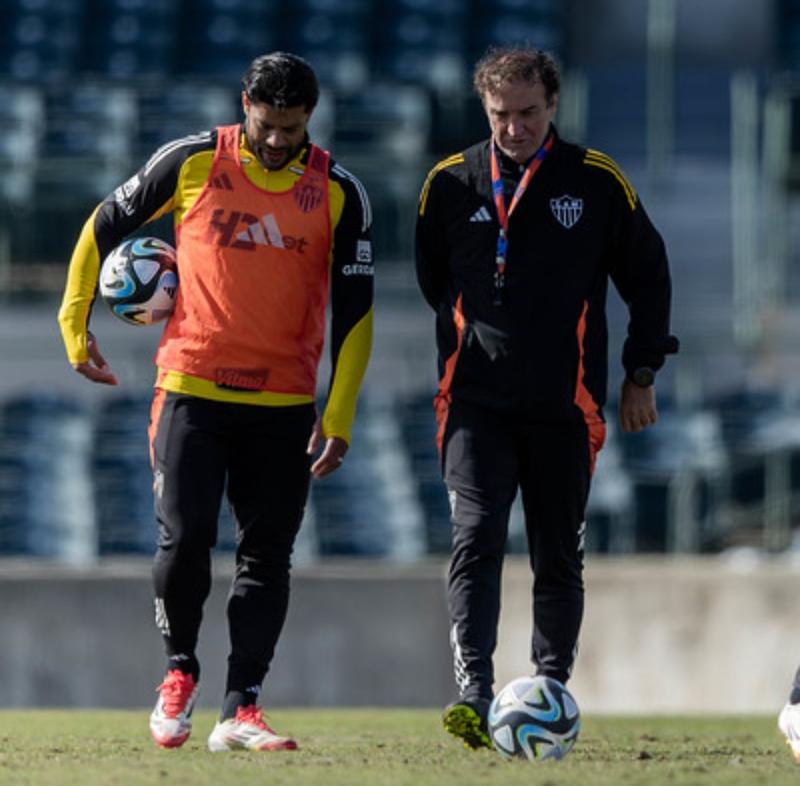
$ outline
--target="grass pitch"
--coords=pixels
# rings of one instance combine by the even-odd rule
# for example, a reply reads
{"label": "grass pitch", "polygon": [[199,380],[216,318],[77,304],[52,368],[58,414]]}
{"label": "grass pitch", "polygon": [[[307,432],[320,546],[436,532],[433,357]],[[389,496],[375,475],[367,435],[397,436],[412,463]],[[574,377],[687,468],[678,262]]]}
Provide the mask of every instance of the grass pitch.
{"label": "grass pitch", "polygon": [[624,718],[585,716],[576,747],[563,762],[506,762],[494,751],[465,749],[442,731],[437,710],[284,710],[280,709],[269,715],[273,727],[297,737],[301,749],[294,752],[262,753],[244,752],[209,754],[204,745],[215,720],[212,712],[196,712],[193,737],[181,749],[169,751],[157,748],[150,739],[147,724],[149,710],[126,712],[68,710],[0,711],[0,785],[5,786],[125,786],[161,784],[168,786],[240,786],[247,784],[310,786],[545,786],[781,786],[800,783],[800,767],[794,765],[772,716],[738,717]]}

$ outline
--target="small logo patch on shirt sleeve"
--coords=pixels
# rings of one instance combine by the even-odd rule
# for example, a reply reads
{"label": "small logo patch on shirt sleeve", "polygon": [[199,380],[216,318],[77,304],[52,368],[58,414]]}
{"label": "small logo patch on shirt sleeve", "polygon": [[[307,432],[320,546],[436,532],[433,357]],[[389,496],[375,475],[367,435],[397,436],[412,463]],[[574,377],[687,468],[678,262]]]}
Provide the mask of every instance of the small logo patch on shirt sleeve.
{"label": "small logo patch on shirt sleeve", "polygon": [[366,240],[358,240],[356,246],[356,261],[363,264],[368,264],[372,262],[372,245],[370,241]]}

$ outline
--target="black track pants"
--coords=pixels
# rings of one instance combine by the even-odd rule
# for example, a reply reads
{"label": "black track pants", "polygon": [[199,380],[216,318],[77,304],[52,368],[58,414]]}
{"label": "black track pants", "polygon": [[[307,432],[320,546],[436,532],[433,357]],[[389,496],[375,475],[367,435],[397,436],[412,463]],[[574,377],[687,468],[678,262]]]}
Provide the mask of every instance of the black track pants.
{"label": "black track pants", "polygon": [[582,420],[557,423],[525,423],[514,417],[455,401],[449,409],[442,447],[444,476],[451,502],[453,543],[447,590],[456,680],[462,697],[492,696],[494,677],[492,658],[497,641],[502,569],[511,506],[519,487],[522,495],[531,564],[533,571],[533,626],[531,658],[538,672],[566,683],[573,665],[583,610],[583,527],[590,480],[590,457],[587,428]]}
{"label": "black track pants", "polygon": [[260,685],[269,668],[288,608],[290,559],[308,493],[310,458],[305,452],[315,416],[313,405],[270,407],[222,403],[189,396],[157,391],[151,419],[151,450],[154,466],[155,510],[160,532],[153,572],[156,601],[156,620],[164,638],[169,661],[179,667],[182,660],[194,660],[203,606],[211,587],[210,550],[216,542],[219,510],[225,487],[237,527],[236,569],[227,608],[231,644],[227,690],[243,690]]}

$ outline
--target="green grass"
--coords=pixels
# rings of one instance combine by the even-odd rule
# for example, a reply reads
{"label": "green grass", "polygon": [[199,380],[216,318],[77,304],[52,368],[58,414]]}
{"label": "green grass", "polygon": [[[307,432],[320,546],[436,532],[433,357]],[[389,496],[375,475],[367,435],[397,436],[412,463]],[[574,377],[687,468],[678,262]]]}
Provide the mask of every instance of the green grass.
{"label": "green grass", "polygon": [[215,719],[211,712],[196,713],[194,735],[181,750],[163,751],[151,742],[147,728],[147,710],[132,712],[47,710],[0,711],[0,784],[42,786],[101,786],[148,784],[199,786],[362,786],[516,786],[758,786],[780,786],[800,783],[800,767],[795,766],[771,716],[741,717],[624,718],[584,716],[581,736],[573,752],[562,762],[507,762],[490,750],[468,751],[442,731],[436,710],[275,710],[269,718],[278,731],[295,735],[301,747],[297,752],[209,754],[204,744]]}

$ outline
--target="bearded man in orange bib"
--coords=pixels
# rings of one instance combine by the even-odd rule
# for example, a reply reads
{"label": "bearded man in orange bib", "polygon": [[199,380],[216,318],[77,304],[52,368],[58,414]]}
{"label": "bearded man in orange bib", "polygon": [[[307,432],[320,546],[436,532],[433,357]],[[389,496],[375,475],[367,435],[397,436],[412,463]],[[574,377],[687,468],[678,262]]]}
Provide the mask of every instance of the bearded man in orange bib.
{"label": "bearded man in orange bib", "polygon": [[[272,731],[264,720],[257,700],[288,610],[291,551],[301,522],[311,477],[320,478],[338,469],[347,453],[357,397],[371,348],[373,283],[370,206],[362,183],[309,140],[307,125],[320,95],[315,72],[301,57],[277,51],[255,59],[243,79],[244,122],[165,143],[134,176],[105,199],[87,220],[72,256],[59,319],[67,356],[75,371],[95,383],[116,385],[118,381],[87,326],[101,262],[124,238],[145,223],[171,211],[174,220],[180,285],[174,312],[167,322],[156,356],[157,373],[149,432],[159,538],[154,570],[156,621],[165,643],[168,664],[149,726],[158,745],[177,748],[188,739],[201,670],[195,653],[203,606],[211,588],[210,551],[216,541],[219,507],[226,492],[237,527],[236,572],[227,608],[231,645],[222,713],[207,742],[211,751],[295,749],[295,741]],[[329,297],[331,306],[331,376],[325,411],[318,418],[314,402]]]}

